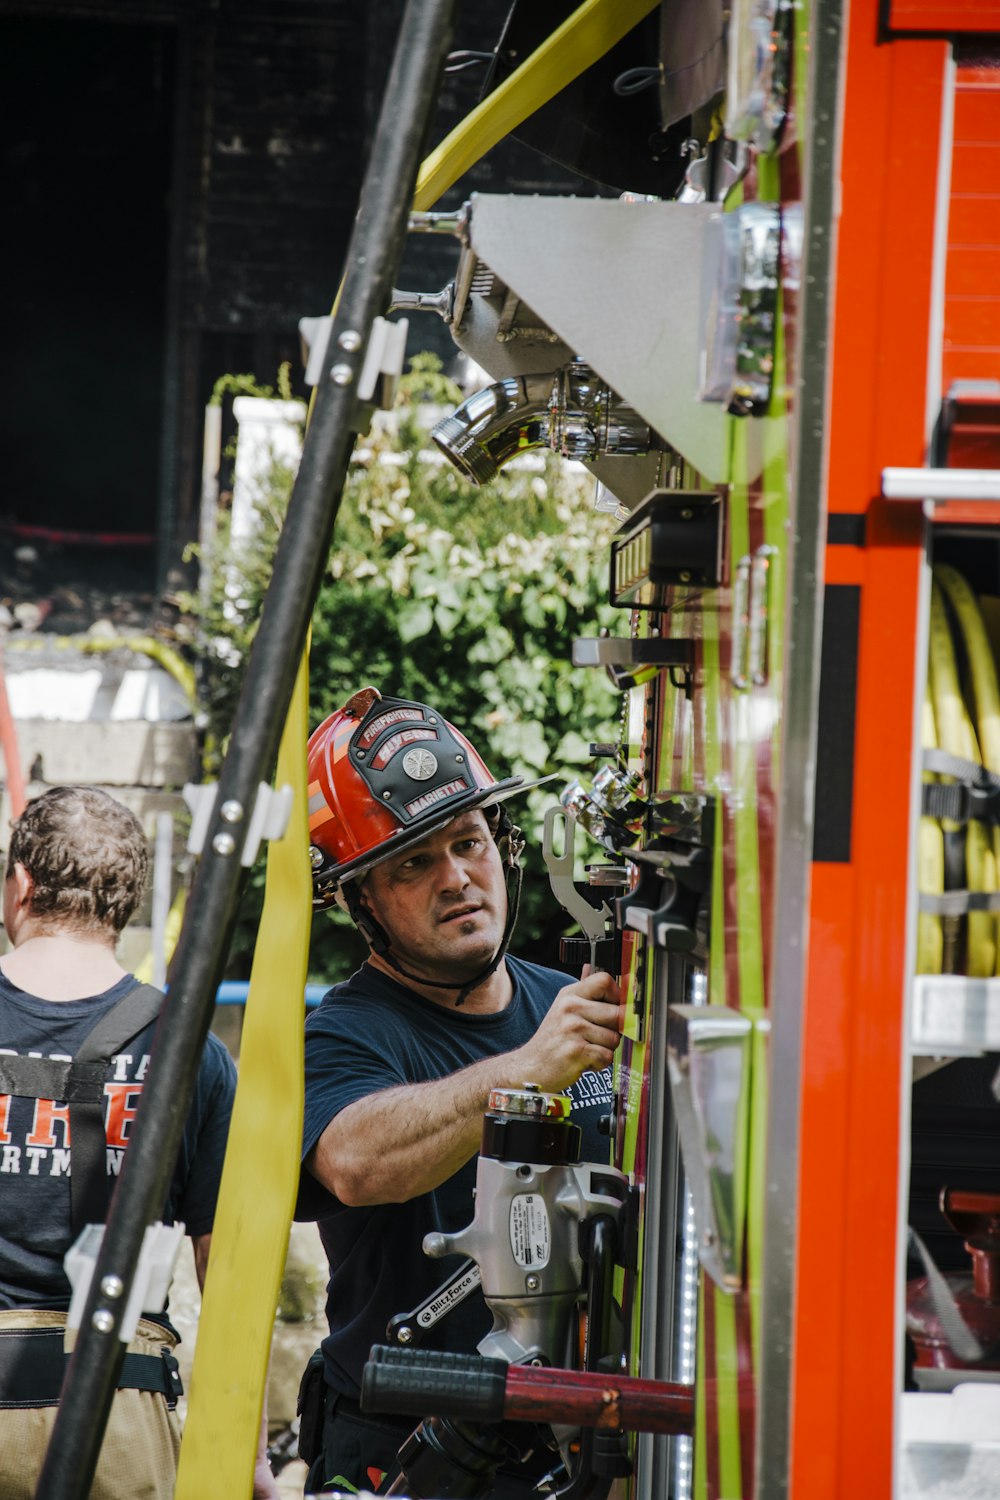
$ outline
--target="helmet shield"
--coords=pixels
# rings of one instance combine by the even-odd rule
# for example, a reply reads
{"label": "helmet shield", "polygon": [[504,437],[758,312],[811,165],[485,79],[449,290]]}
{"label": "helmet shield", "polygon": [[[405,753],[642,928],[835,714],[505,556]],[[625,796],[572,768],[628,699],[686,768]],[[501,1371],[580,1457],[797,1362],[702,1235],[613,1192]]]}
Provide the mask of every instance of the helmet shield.
{"label": "helmet shield", "polygon": [[522,776],[497,782],[469,741],[430,706],[406,700],[379,697],[373,689],[365,689],[319,727],[310,738],[308,749],[310,836],[314,851],[314,882],[318,905],[329,905],[341,880],[360,874],[446,824],[461,812],[503,799],[524,785]]}

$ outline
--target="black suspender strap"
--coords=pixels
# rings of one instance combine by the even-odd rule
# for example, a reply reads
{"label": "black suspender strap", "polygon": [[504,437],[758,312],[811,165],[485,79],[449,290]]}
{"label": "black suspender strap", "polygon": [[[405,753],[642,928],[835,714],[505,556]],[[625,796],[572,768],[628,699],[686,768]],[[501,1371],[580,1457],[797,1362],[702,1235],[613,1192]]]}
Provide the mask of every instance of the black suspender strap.
{"label": "black suspender strap", "polygon": [[71,1208],[74,1239],[90,1223],[104,1223],[109,1199],[104,1118],[103,1083],[111,1059],[122,1047],[156,1018],[164,999],[163,993],[149,985],[140,985],[109,1010],[89,1033],[74,1059],[71,1072],[79,1069],[82,1078],[90,1069],[100,1068],[102,1076],[102,1095],[98,1102],[88,1098],[69,1100],[71,1156]]}
{"label": "black suspender strap", "polygon": [[139,985],[108,1010],[90,1031],[72,1062],[38,1058],[0,1055],[0,1092],[31,1098],[46,1098],[69,1103],[71,1166],[70,1176],[72,1228],[74,1239],[88,1223],[103,1223],[106,1218],[108,1199],[104,1105],[104,1087],[111,1058],[156,1018],[164,999],[163,993],[149,985]]}

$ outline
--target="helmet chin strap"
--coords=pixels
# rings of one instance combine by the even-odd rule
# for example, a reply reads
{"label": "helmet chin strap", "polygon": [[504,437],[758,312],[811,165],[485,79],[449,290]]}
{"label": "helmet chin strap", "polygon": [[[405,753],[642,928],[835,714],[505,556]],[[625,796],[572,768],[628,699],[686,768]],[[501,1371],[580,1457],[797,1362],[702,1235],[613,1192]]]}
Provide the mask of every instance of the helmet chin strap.
{"label": "helmet chin strap", "polygon": [[408,971],[392,951],[389,935],[361,899],[360,891],[352,881],[340,888],[350,916],[372,949],[400,975],[413,983],[445,990],[458,990],[454,1006],[461,1007],[469,995],[494,974],[504,958],[517,920],[523,872],[517,860],[524,844],[520,830],[513,825],[504,812],[494,838],[505,859],[505,885],[507,897],[507,918],[499,946],[489,963],[471,979],[459,986],[451,982],[431,980]]}

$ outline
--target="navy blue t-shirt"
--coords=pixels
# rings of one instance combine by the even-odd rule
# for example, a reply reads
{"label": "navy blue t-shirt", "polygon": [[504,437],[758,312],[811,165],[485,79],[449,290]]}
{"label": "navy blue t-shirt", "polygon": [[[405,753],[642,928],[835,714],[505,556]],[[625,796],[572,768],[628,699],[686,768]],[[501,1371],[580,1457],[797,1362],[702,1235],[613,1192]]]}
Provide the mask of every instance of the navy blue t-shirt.
{"label": "navy blue t-shirt", "polygon": [[[482,1060],[511,1051],[531,1039],[559,991],[572,980],[565,974],[509,957],[505,960],[514,986],[510,1003],[501,1013],[477,1014],[435,1004],[369,965],[330,991],[306,1022],[306,1084],[303,1156],[309,1154],[332,1119],[348,1105],[384,1089],[443,1078]],[[330,1333],[323,1343],[327,1384],[355,1398],[371,1345],[384,1342],[388,1320],[397,1313],[408,1312],[430,1295],[462,1263],[457,1255],[431,1260],[422,1251],[423,1236],[432,1231],[457,1232],[472,1221],[477,1156],[433,1191],[401,1204],[346,1207],[303,1170],[297,1217],[317,1220],[331,1269],[327,1305]],[[610,1143],[598,1131],[598,1120],[610,1111],[612,1095],[611,1069],[585,1074],[570,1091],[573,1121],[583,1129],[581,1160],[607,1163]],[[492,1324],[479,1292],[449,1314],[427,1338],[425,1347],[473,1352]]]}
{"label": "navy blue t-shirt", "polygon": [[[62,1260],[72,1241],[68,1109],[65,1103],[0,1094],[0,1307],[67,1310],[71,1291]],[[190,1236],[211,1232],[228,1131],[236,1076],[233,1061],[217,1037],[208,1036],[163,1218],[165,1222],[183,1221]],[[16,987],[0,972],[0,1053],[70,1059],[102,1016],[139,983],[131,974],[97,997],[56,1002],[38,998]],[[113,1056],[105,1089],[105,1121],[108,1177],[118,1175],[149,1066],[155,1020]]]}

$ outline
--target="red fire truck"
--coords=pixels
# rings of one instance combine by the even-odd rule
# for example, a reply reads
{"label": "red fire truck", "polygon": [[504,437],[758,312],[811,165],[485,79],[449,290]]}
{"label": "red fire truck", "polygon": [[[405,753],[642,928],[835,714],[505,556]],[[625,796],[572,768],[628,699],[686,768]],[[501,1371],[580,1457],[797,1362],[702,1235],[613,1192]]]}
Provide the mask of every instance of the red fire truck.
{"label": "red fire truck", "polygon": [[[698,90],[678,63],[676,13],[664,6],[656,79],[665,131],[685,112],[687,168],[669,199],[653,191],[640,152],[627,201],[473,198],[465,211],[452,326],[457,342],[499,380],[438,428],[438,443],[468,476],[486,482],[502,462],[540,441],[587,462],[623,508],[610,563],[611,601],[622,609],[618,636],[577,643],[577,662],[607,669],[625,697],[625,730],[603,773],[563,801],[614,858],[593,877],[620,887],[606,909],[619,935],[628,1027],[617,1079],[616,1161],[643,1187],[640,1268],[622,1277],[632,1375],[695,1383],[694,1439],[638,1438],[633,1493],[726,1499],[986,1493],[998,1487],[995,1387],[997,1190],[997,965],[995,605],[1000,579],[1000,9],[983,1],[945,8],[925,0],[791,6],[736,4],[717,34],[700,8]],[[950,1316],[954,1309],[975,1335],[963,1358]]]}

